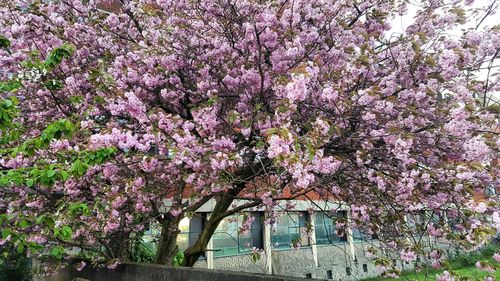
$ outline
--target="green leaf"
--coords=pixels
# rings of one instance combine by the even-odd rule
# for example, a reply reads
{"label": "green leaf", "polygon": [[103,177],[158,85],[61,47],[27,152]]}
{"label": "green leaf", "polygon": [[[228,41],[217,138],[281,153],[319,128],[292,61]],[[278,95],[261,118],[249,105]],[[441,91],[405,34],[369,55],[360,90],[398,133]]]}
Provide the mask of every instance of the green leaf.
{"label": "green leaf", "polygon": [[43,214],[36,218],[36,223],[39,224],[40,224],[45,220],[46,216],[47,215]]}
{"label": "green leaf", "polygon": [[47,57],[44,63],[44,65],[47,69],[51,70],[58,66],[62,61],[64,59],[68,59],[74,52],[74,47],[66,43],[61,46],[54,49]]}
{"label": "green leaf", "polygon": [[56,173],[54,170],[50,170],[48,171],[47,172],[47,176],[48,178],[52,178]]}
{"label": "green leaf", "polygon": [[362,65],[368,66],[370,64],[370,60],[368,56],[364,55],[362,55],[359,57],[359,61],[360,61]]}
{"label": "green leaf", "polygon": [[256,252],[255,252],[251,254],[251,258],[254,263],[256,263],[260,260],[261,256],[260,253]]}
{"label": "green leaf", "polygon": [[21,220],[19,224],[19,227],[23,228],[23,229],[28,227],[29,223],[25,220]]}
{"label": "green leaf", "polygon": [[50,252],[51,256],[56,257],[54,258],[61,259],[63,256],[64,252],[64,248],[60,246],[56,246],[52,248]]}
{"label": "green leaf", "polygon": [[23,253],[25,248],[24,244],[20,244],[17,248],[17,250],[16,248],[17,253]]}
{"label": "green leaf", "polygon": [[206,103],[208,104],[206,105],[212,106],[216,104],[218,99],[216,96],[212,96]]}
{"label": "green leaf", "polygon": [[28,187],[32,187],[34,184],[34,179],[31,178],[26,181],[26,186]]}
{"label": "green leaf", "polygon": [[449,11],[452,13],[456,15],[457,17],[457,22],[461,23],[461,24],[465,23],[466,18],[466,14],[464,9],[460,7],[454,7]]}
{"label": "green leaf", "polygon": [[12,232],[11,229],[7,228],[3,228],[1,232],[2,232],[2,239],[6,239],[9,235],[11,235]]}
{"label": "green leaf", "polygon": [[72,237],[72,231],[71,227],[67,226],[63,226],[60,233],[60,236],[62,240],[66,240],[66,241],[71,239]]}
{"label": "green leaf", "polygon": [[0,36],[0,48],[2,48],[6,49],[10,48],[10,44],[11,45],[9,40],[5,37],[1,35]]}
{"label": "green leaf", "polygon": [[238,118],[239,117],[239,113],[235,111],[231,111],[228,116],[228,120],[230,123],[234,123]]}
{"label": "green leaf", "polygon": [[22,85],[20,81],[16,80],[12,80],[10,81],[4,82],[0,82],[0,92],[13,92],[22,87]]}
{"label": "green leaf", "polygon": [[19,104],[19,99],[18,101],[17,97],[13,96],[11,97],[10,98],[10,99],[15,107],[16,106]]}
{"label": "green leaf", "polygon": [[66,181],[69,177],[69,173],[66,171],[61,171],[60,174],[62,180]]}
{"label": "green leaf", "polygon": [[51,91],[55,91],[59,90],[63,88],[63,84],[62,82],[58,80],[53,79],[45,82],[44,85],[47,89]]}
{"label": "green leaf", "polygon": [[81,96],[73,96],[69,97],[69,98],[72,104],[81,104],[79,103],[83,102],[84,98]]}
{"label": "green leaf", "polygon": [[72,215],[81,215],[81,214],[86,216],[90,215],[90,210],[88,206],[84,203],[81,203],[77,204],[72,204],[69,208],[69,213]]}
{"label": "green leaf", "polygon": [[72,165],[71,169],[70,171],[76,175],[78,176],[82,176],[86,173],[88,166],[87,164],[82,162],[81,160],[77,159]]}

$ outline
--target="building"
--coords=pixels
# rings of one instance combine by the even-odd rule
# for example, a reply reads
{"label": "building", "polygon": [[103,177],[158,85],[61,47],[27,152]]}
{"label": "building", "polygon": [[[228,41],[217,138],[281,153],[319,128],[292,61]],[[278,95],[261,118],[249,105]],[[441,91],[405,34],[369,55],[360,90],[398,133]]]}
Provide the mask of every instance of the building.
{"label": "building", "polygon": [[[209,243],[204,256],[196,263],[194,267],[213,269],[313,278],[343,280],[352,280],[377,276],[381,273],[366,256],[367,249],[378,244],[376,237],[370,237],[358,229],[348,228],[345,235],[338,236],[333,218],[322,211],[340,207],[336,204],[317,201],[295,200],[295,207],[293,211],[281,212],[273,227],[264,223],[265,209],[254,209],[244,214],[234,215],[226,218],[221,222]],[[177,242],[180,251],[184,250],[195,242],[212,210],[215,202],[209,202],[203,206],[190,218],[184,218],[179,225],[180,232]],[[145,234],[144,238],[154,250],[154,241],[159,232],[153,225]],[[255,218],[249,231],[245,234],[239,231],[245,216],[251,215]],[[335,217],[349,219],[347,210],[340,208]],[[414,265],[393,260],[402,269],[408,269]],[[253,260],[253,247],[261,250],[259,260]],[[305,235],[307,227],[311,228],[310,235]],[[299,248],[293,246],[300,242]]]}

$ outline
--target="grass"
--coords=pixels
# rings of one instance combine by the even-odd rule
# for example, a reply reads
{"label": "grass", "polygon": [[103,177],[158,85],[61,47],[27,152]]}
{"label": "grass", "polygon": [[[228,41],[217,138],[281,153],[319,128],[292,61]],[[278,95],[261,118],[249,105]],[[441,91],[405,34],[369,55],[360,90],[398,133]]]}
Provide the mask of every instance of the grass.
{"label": "grass", "polygon": [[487,276],[494,276],[496,280],[500,280],[500,269],[493,273],[488,272],[477,269],[475,265],[476,262],[486,260],[491,264],[497,264],[497,262],[492,259],[493,254],[499,249],[499,246],[492,244],[478,252],[474,253],[463,254],[449,261],[448,266],[442,269],[433,269],[429,267],[424,268],[421,272],[411,271],[404,271],[401,275],[399,279],[378,277],[363,279],[365,281],[412,280],[424,281],[429,280],[436,280],[436,276],[446,270],[462,277],[468,280],[483,280]]}
{"label": "grass", "polygon": [[[500,280],[500,272],[491,273],[484,271],[479,270],[474,266],[467,267],[462,267],[456,268],[450,267],[453,269],[450,271],[462,277],[466,277],[473,280],[479,279],[483,281],[486,276],[494,276],[496,280]],[[431,280],[436,280],[436,275],[440,274],[445,270],[437,270],[431,269],[433,270],[424,270],[418,273],[414,271],[410,272],[403,272],[399,280],[416,280],[420,281]],[[368,279],[373,281],[378,280],[382,281],[383,280],[397,280],[395,279],[385,279],[381,277],[377,277],[379,278],[374,278]]]}

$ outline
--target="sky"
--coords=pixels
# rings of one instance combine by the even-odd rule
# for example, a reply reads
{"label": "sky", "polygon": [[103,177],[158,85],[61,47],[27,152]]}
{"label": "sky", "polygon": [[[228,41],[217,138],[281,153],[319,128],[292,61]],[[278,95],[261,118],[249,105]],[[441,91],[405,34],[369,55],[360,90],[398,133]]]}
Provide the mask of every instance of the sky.
{"label": "sky", "polygon": [[[413,19],[416,15],[418,10],[420,10],[422,6],[422,0],[409,0],[408,11],[404,16],[398,16],[391,22],[392,28],[387,34],[389,36],[404,33],[404,30],[413,23]],[[485,28],[490,28],[496,25],[500,24],[500,0],[475,0],[468,8],[469,13],[474,9],[483,8],[492,4],[496,7],[496,14],[491,15],[482,22],[480,27]],[[477,15],[472,17],[468,17],[465,25],[450,32],[449,35],[460,37],[462,33],[462,28],[473,28],[478,22],[478,20],[484,16],[483,11]],[[488,105],[491,105],[495,103],[500,103],[500,91],[497,91],[491,95],[491,100]],[[480,71],[478,77],[481,79],[486,79],[488,72],[486,69]],[[499,72],[500,60],[498,57],[494,63],[496,71]],[[495,71],[491,70],[490,77]]]}

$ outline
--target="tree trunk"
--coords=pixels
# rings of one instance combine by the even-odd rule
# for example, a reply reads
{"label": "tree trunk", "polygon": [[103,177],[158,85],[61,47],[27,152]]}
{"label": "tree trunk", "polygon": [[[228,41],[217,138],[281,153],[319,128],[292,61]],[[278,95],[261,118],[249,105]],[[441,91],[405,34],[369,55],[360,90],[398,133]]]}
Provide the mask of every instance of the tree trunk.
{"label": "tree trunk", "polygon": [[207,245],[216,229],[221,220],[216,221],[214,220],[209,220],[205,226],[203,230],[195,244],[188,248],[184,253],[185,258],[183,265],[184,266],[192,267],[203,253],[205,252]]}
{"label": "tree trunk", "polygon": [[118,258],[122,262],[127,262],[131,261],[131,248],[130,250],[131,245],[130,232],[117,232],[110,237],[110,241],[106,248],[108,256],[114,258]]}
{"label": "tree trunk", "polygon": [[178,218],[167,219],[162,222],[162,227],[157,250],[154,263],[159,264],[164,264],[171,265],[173,257],[177,254],[178,250],[177,242],[177,238],[180,231],[178,227],[179,223],[182,218],[181,216],[177,217]]}
{"label": "tree trunk", "polygon": [[212,213],[211,214],[210,218],[205,225],[200,235],[195,244],[188,248],[184,253],[185,258],[184,261],[183,266],[187,266],[192,267],[203,253],[205,252],[207,245],[219,224],[225,216],[222,216],[229,208],[233,202],[236,195],[241,191],[243,187],[236,187],[221,197],[217,202]]}
{"label": "tree trunk", "polygon": [[[184,251],[184,260],[182,265],[185,266],[192,267],[203,253],[204,253],[209,242],[219,224],[229,213],[227,213],[236,196],[244,189],[246,185],[245,181],[242,181],[235,184],[233,188],[220,197],[216,199],[216,204],[211,214],[210,218],[205,225],[198,239],[194,244]],[[249,180],[257,175],[253,166],[249,166],[245,169],[243,169],[236,173],[237,177]]]}

